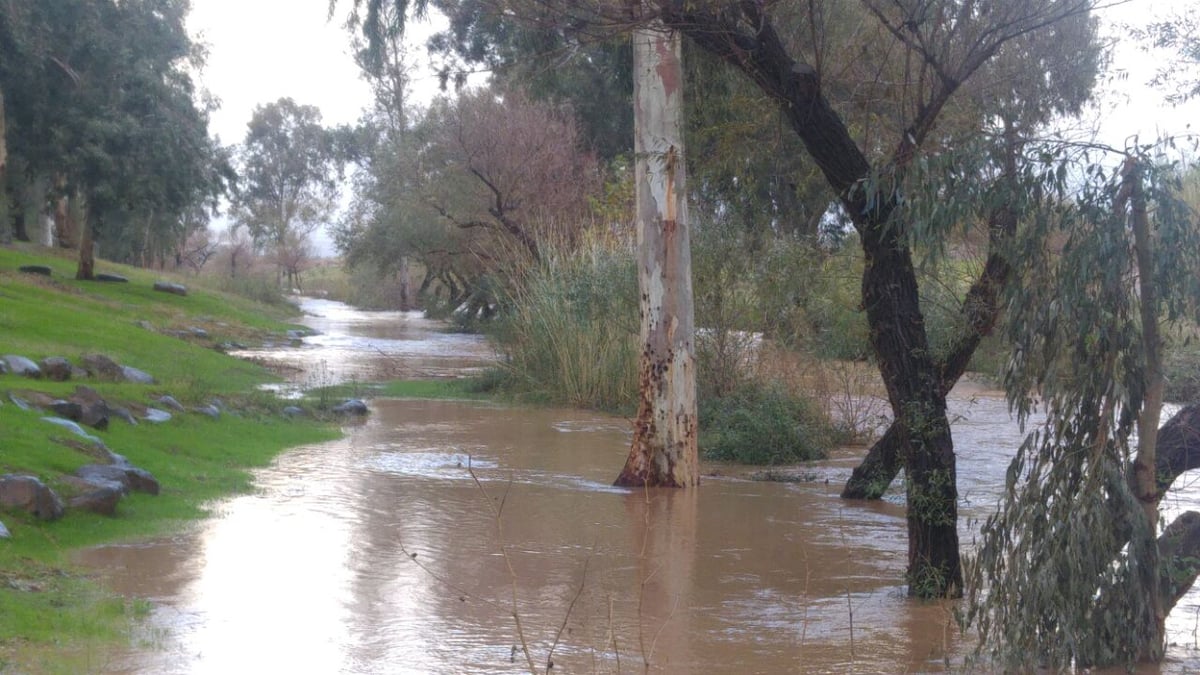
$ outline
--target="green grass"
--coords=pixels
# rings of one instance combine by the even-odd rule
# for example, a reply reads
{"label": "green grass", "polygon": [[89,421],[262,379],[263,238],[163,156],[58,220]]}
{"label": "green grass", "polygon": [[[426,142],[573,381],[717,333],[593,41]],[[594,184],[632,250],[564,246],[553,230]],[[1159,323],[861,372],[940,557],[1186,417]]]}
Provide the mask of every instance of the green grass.
{"label": "green grass", "polygon": [[494,398],[482,391],[478,379],[463,379],[419,380],[395,381],[384,383],[375,395],[394,398],[446,399],[479,400]]}
{"label": "green grass", "polygon": [[[206,514],[205,505],[225,495],[250,489],[252,468],[264,466],[284,448],[334,438],[336,430],[315,420],[286,420],[278,413],[286,403],[254,390],[257,385],[274,380],[264,369],[213,350],[213,343],[225,340],[250,341],[281,333],[288,329],[286,308],[270,307],[198,286],[189,278],[172,278],[189,286],[190,295],[183,297],[152,291],[153,280],[172,276],[101,262],[99,270],[128,276],[130,284],[74,281],[74,260],[40,250],[0,247],[0,354],[18,354],[35,360],[62,355],[77,364],[80,354],[96,352],[154,375],[157,384],[106,383],[90,380],[59,383],[0,375],[0,473],[33,473],[65,495],[70,491],[59,477],[95,460],[69,431],[40,420],[44,413],[22,410],[8,401],[8,391],[34,390],[65,397],[80,383],[94,388],[109,402],[146,405],[166,393],[189,405],[219,398],[231,409],[218,420],[191,413],[176,414],[169,423],[131,425],[113,418],[107,431],[88,430],[114,451],[155,475],[163,487],[160,496],[133,494],[123,499],[114,518],[72,511],[59,521],[44,524],[18,512],[0,512],[13,538],[0,541],[0,672],[78,672],[80,655],[92,654],[91,647],[129,638],[130,623],[146,613],[145,604],[114,597],[70,563],[71,552],[83,547],[174,532]],[[167,333],[191,326],[205,327],[211,340],[180,339]],[[16,272],[18,265],[50,265],[52,278]]]}

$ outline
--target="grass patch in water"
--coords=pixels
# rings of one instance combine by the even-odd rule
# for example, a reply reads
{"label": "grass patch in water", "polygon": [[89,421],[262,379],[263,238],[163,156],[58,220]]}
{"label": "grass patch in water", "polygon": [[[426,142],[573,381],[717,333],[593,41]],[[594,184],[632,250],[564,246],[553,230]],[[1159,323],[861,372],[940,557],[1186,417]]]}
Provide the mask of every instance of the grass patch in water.
{"label": "grass patch in water", "polygon": [[[250,469],[267,465],[284,448],[336,438],[338,431],[312,419],[286,420],[279,413],[287,403],[253,390],[256,385],[275,380],[265,369],[211,349],[217,341],[277,337],[289,328],[285,311],[196,286],[192,278],[173,278],[191,289],[187,297],[152,291],[153,281],[170,275],[101,262],[101,271],[122,274],[130,283],[75,282],[73,261],[53,252],[0,246],[0,354],[18,354],[35,360],[62,355],[78,365],[81,354],[100,353],[154,375],[157,384],[107,383],[89,379],[58,383],[0,374],[0,473],[28,473],[65,492],[61,476],[97,459],[88,453],[87,441],[41,419],[46,413],[22,410],[8,400],[7,392],[29,390],[65,397],[81,384],[92,387],[109,402],[148,404],[167,393],[189,406],[220,398],[228,409],[218,420],[194,413],[176,413],[168,423],[130,425],[114,417],[106,431],[86,430],[135,464],[153,473],[163,488],[158,497],[135,493],[122,499],[114,518],[71,510],[61,520],[46,524],[20,512],[0,511],[12,538],[0,541],[0,672],[92,672],[99,666],[93,659],[118,641],[127,639],[134,621],[150,611],[146,603],[113,596],[71,563],[72,551],[98,544],[133,540],[173,532],[208,514],[207,503],[251,487]],[[192,326],[204,327],[210,337],[181,339],[171,333]],[[26,264],[47,265],[54,271],[51,278],[16,271]]]}
{"label": "grass patch in water", "polygon": [[474,400],[487,400],[495,397],[482,390],[477,380],[470,378],[454,379],[422,380],[401,380],[385,382],[369,391],[374,396],[392,398],[447,399]]}

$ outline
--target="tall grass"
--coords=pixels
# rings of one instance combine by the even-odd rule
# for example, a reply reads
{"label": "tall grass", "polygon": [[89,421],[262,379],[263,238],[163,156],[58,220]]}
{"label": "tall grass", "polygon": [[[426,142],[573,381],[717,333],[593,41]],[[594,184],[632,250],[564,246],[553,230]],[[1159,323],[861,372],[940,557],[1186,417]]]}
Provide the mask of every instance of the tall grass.
{"label": "tall grass", "polygon": [[637,279],[631,250],[619,245],[590,242],[569,253],[551,249],[506,300],[510,310],[488,330],[503,358],[497,377],[500,389],[534,400],[611,411],[628,411],[636,404],[638,322]]}

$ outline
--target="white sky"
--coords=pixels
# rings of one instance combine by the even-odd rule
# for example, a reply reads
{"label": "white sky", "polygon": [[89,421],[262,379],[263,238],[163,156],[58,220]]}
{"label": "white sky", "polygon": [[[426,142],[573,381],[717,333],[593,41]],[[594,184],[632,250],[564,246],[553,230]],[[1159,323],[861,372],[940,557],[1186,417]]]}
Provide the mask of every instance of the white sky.
{"label": "white sky", "polygon": [[[370,101],[370,93],[349,53],[349,39],[339,19],[327,20],[328,0],[194,0],[188,24],[193,37],[209,46],[209,58],[201,81],[223,104],[212,116],[212,130],[226,145],[241,142],[254,107],[288,95],[300,103],[320,107],[325,125],[353,123]],[[1175,109],[1163,103],[1161,95],[1143,84],[1154,74],[1155,62],[1131,44],[1122,44],[1117,50],[1114,66],[1128,71],[1129,77],[1119,84],[1123,93],[1110,97],[1100,106],[1103,141],[1121,148],[1125,138],[1137,133],[1143,141],[1153,140],[1162,132],[1200,131],[1200,100]],[[1190,0],[1132,0],[1102,11],[1101,18],[1106,21],[1138,23],[1185,7]],[[416,79],[417,98],[428,100],[436,91],[436,81],[426,74]],[[422,63],[425,58],[422,36],[413,57]],[[413,25],[414,33],[429,34],[429,25]],[[331,252],[326,238],[317,243],[323,253]],[[341,17],[352,0],[339,0]]]}

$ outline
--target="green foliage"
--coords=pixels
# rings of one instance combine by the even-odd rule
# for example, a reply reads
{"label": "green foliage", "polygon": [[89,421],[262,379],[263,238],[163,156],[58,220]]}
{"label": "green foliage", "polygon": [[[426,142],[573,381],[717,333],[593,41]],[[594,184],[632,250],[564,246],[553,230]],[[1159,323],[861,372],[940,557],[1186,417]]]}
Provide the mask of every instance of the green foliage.
{"label": "green foliage", "polygon": [[[1077,665],[1128,664],[1155,649],[1152,598],[1141,579],[1155,579],[1160,571],[1146,568],[1155,535],[1127,481],[1132,452],[1130,439],[1144,410],[1150,378],[1141,311],[1142,292],[1151,284],[1158,303],[1149,314],[1169,323],[1179,320],[1200,295],[1184,270],[1194,269],[1200,252],[1200,223],[1177,201],[1178,167],[1150,164],[1151,148],[1136,148],[1123,169],[1142,181],[1152,217],[1153,269],[1140,268],[1121,195],[1131,180],[1098,164],[1074,166],[1046,148],[1043,188],[1048,200],[1028,223],[1015,258],[1021,283],[1011,289],[1006,330],[1014,348],[1004,376],[1010,403],[1025,424],[1038,396],[1047,418],[1026,440],[1007,472],[1005,501],[983,527],[981,548],[971,583],[967,619],[979,627],[979,651],[1006,669],[1065,670]],[[1066,174],[1087,176],[1082,187],[1066,185]]]}
{"label": "green foliage", "polygon": [[522,286],[506,302],[506,312],[489,329],[489,335],[504,358],[500,367],[503,377],[502,390],[531,399],[597,409],[630,411],[636,400],[638,308],[633,258],[629,252],[596,244],[573,254],[551,254],[543,265],[533,270]]}
{"label": "green foliage", "polygon": [[71,0],[63,2],[0,3],[0,87],[5,93],[10,154],[24,170],[10,172],[7,190],[39,211],[49,196],[82,197],[88,206],[88,223],[99,239],[111,241],[115,251],[151,245],[157,250],[140,252],[153,255],[182,242],[196,225],[189,215],[213,203],[233,177],[226,156],[207,135],[208,111],[200,102],[190,75],[201,60],[183,24],[190,4],[184,0],[162,0],[154,2],[115,2],[111,0]]}
{"label": "green foliage", "polygon": [[809,400],[796,396],[778,384],[748,382],[724,396],[705,396],[699,401],[700,446],[703,456],[709,459],[761,465],[787,464],[824,458],[834,438],[829,422]]}

